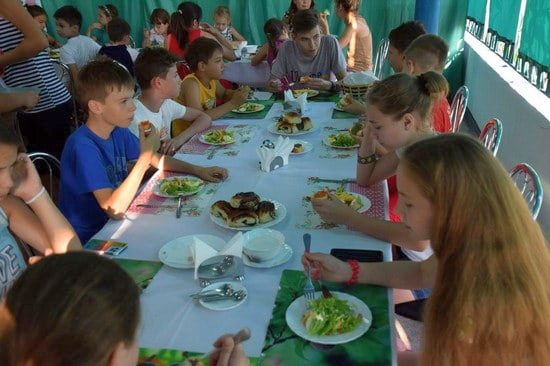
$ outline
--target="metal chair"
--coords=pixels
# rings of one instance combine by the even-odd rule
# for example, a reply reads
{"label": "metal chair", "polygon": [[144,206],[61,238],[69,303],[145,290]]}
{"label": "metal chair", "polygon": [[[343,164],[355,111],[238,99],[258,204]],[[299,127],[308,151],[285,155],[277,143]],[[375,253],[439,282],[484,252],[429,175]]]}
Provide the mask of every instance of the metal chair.
{"label": "metal chair", "polygon": [[525,199],[531,211],[533,219],[537,219],[543,200],[543,188],[539,177],[536,171],[528,164],[524,163],[519,163],[510,172],[512,179]]}
{"label": "metal chair", "polygon": [[384,38],[379,41],[377,52],[375,59],[373,72],[375,76],[379,79],[383,79],[383,70],[386,58],[388,53],[389,47],[389,39]]}
{"label": "metal chair", "polygon": [[492,152],[493,156],[496,156],[501,141],[503,128],[500,120],[496,118],[491,118],[493,119],[488,120],[480,134],[479,138],[488,149]]}
{"label": "metal chair", "polygon": [[72,101],[73,107],[73,112],[71,118],[72,118],[73,126],[75,129],[79,127],[81,123],[79,122],[78,113],[78,109],[76,100],[74,95],[76,88],[76,84],[70,71],[69,66],[63,63],[57,59],[50,58],[53,67],[55,72],[58,77],[64,84],[67,88],[73,95]]}
{"label": "metal chair", "polygon": [[461,86],[457,91],[452,100],[450,117],[451,123],[451,132],[457,132],[463,120],[466,110],[468,102],[469,94],[469,90],[467,86]]}
{"label": "metal chair", "polygon": [[[46,189],[54,202],[56,202],[59,189],[58,184],[61,171],[60,161],[54,156],[50,154],[42,152],[34,152],[28,154],[29,158],[35,165],[37,169],[42,167],[46,170],[39,170],[42,172],[41,178],[45,184]],[[46,179],[46,182],[43,180]]]}

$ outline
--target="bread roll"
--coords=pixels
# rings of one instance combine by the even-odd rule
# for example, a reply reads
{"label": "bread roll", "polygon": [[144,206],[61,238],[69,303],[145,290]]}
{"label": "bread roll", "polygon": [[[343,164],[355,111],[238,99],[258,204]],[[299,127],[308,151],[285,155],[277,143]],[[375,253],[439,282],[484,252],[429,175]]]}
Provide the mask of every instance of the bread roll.
{"label": "bread roll", "polygon": [[292,150],[292,153],[300,153],[304,151],[304,146],[302,144],[298,143],[296,144],[294,144],[294,146]]}
{"label": "bread roll", "polygon": [[241,209],[245,209],[256,210],[258,205],[260,202],[260,197],[253,192],[240,192],[233,196],[230,200],[230,205],[234,208]]}
{"label": "bread roll", "polygon": [[280,131],[288,134],[292,134],[298,132],[299,130],[296,124],[291,124],[287,122],[283,121],[279,121],[276,126],[278,131]]}
{"label": "bread roll", "polygon": [[216,202],[210,207],[210,211],[215,217],[220,217],[227,221],[234,209],[229,203],[229,202],[222,200],[220,200]]}
{"label": "bread roll", "polygon": [[268,201],[262,201],[258,206],[257,214],[259,218],[259,223],[263,224],[264,223],[271,221],[276,217],[275,205],[272,202]]}
{"label": "bread roll", "polygon": [[258,215],[254,211],[250,210],[234,210],[226,221],[229,226],[234,227],[243,227],[252,226],[256,225],[259,221]]}
{"label": "bread roll", "polygon": [[291,124],[297,124],[301,123],[301,121],[300,114],[296,112],[292,111],[293,112],[288,112],[284,114],[282,119],[284,123],[285,122]]}
{"label": "bread roll", "polygon": [[308,117],[303,117],[302,119],[301,117],[302,126],[302,130],[306,131],[310,130],[313,126],[312,125],[311,119]]}

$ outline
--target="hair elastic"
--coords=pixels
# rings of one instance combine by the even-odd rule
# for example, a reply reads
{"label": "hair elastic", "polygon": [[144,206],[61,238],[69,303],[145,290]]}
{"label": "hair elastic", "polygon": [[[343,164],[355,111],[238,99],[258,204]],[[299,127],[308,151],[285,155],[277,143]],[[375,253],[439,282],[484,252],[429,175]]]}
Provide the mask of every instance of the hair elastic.
{"label": "hair elastic", "polygon": [[36,194],[29,200],[25,201],[26,204],[29,205],[36,201],[41,195],[45,193],[45,188],[43,185],[42,187],[37,194]]}
{"label": "hair elastic", "polygon": [[112,17],[111,14],[111,13],[109,9],[106,5],[101,5],[100,8],[105,12],[108,17]]}

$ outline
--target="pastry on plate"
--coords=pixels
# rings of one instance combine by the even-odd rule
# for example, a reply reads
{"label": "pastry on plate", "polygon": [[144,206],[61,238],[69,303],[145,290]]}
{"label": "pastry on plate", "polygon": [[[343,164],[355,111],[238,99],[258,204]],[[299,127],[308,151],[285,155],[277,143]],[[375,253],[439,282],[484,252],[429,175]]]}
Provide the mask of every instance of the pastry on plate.
{"label": "pastry on plate", "polygon": [[296,153],[294,154],[300,153],[304,151],[304,147],[301,143],[297,143],[293,145],[292,153]]}
{"label": "pastry on plate", "polygon": [[264,223],[271,221],[276,218],[275,206],[272,202],[268,201],[263,201],[258,205],[257,214],[259,219],[259,223],[263,224]]}
{"label": "pastry on plate", "polygon": [[241,209],[245,209],[256,210],[260,201],[260,197],[256,193],[252,192],[240,192],[235,195],[230,199],[230,203],[233,208]]}
{"label": "pastry on plate", "polygon": [[229,226],[234,227],[243,227],[252,226],[256,225],[259,221],[258,215],[254,211],[250,210],[234,210],[226,221]]}
{"label": "pastry on plate", "polygon": [[234,209],[229,203],[229,202],[222,200],[220,200],[216,202],[210,207],[210,211],[215,217],[220,217],[227,221]]}

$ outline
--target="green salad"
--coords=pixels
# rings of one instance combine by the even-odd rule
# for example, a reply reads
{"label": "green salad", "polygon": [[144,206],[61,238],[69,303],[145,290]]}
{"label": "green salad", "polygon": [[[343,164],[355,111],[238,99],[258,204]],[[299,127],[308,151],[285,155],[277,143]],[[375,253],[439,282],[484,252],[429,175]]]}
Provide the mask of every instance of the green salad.
{"label": "green salad", "polygon": [[203,182],[197,178],[187,177],[182,178],[166,179],[160,183],[159,190],[163,193],[172,196],[177,196],[188,193],[193,193],[198,191]]}
{"label": "green salad", "polygon": [[302,321],[308,334],[314,336],[325,336],[336,335],[346,333],[351,331],[358,327],[363,318],[361,314],[356,314],[350,307],[346,300],[342,300],[332,297],[327,298],[322,297],[315,300],[309,301],[309,309],[302,315]]}
{"label": "green salad", "polygon": [[233,132],[225,130],[213,130],[203,135],[204,140],[207,142],[215,144],[231,143],[235,141],[234,137]]}
{"label": "green salad", "polygon": [[253,112],[257,111],[262,108],[262,105],[254,103],[250,103],[249,102],[242,104],[238,109],[237,107],[237,111],[242,112]]}
{"label": "green salad", "polygon": [[348,133],[339,133],[337,134],[333,134],[328,137],[328,141],[331,146],[342,147],[352,147],[357,145],[355,138]]}

